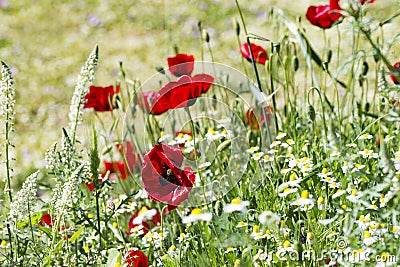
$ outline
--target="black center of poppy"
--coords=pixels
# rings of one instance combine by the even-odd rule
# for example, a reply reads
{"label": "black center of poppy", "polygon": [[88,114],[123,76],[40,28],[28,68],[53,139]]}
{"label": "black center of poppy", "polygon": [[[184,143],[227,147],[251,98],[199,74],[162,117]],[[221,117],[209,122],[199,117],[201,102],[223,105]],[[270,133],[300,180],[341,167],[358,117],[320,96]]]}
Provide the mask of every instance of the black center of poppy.
{"label": "black center of poppy", "polygon": [[164,186],[168,184],[169,183],[175,184],[176,185],[181,186],[181,184],[174,174],[172,170],[170,169],[165,165],[163,167],[163,171],[161,176],[159,176],[159,182],[161,186]]}

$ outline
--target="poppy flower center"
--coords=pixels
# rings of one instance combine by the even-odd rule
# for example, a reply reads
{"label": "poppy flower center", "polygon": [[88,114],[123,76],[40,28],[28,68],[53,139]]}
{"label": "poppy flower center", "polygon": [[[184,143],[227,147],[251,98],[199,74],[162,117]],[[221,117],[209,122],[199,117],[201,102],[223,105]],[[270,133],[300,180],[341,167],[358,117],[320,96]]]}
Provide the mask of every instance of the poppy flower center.
{"label": "poppy flower center", "polygon": [[168,184],[168,182],[176,185],[181,186],[182,185],[176,177],[171,169],[170,169],[165,165],[164,164],[163,169],[166,170],[162,172],[164,173],[159,177],[159,181],[162,186],[164,186]]}

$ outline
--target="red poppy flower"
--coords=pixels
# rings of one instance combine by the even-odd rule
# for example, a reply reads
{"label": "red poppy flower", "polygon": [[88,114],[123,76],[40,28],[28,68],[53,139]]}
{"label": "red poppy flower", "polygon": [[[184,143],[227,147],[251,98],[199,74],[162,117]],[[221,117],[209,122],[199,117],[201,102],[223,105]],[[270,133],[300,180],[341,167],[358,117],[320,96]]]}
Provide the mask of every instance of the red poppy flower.
{"label": "red poppy flower", "polygon": [[[244,119],[245,124],[250,126],[255,130],[259,130],[260,128],[259,123],[256,117],[254,112],[254,108],[250,107],[246,112]],[[272,114],[273,110],[271,106],[267,106],[265,109],[265,110],[267,117],[268,123],[270,123],[272,118]],[[260,119],[261,124],[263,124],[265,119],[264,118],[264,114],[261,114]]]}
{"label": "red poppy flower", "polygon": [[157,93],[153,91],[148,91],[150,92],[144,92],[143,94],[139,95],[138,102],[139,107],[145,112],[150,112],[150,108],[153,101],[153,100],[157,94]]}
{"label": "red poppy flower", "polygon": [[41,218],[39,222],[40,227],[41,226],[45,226],[46,225],[51,228],[53,225],[55,221],[48,213],[43,213]]}
{"label": "red poppy flower", "polygon": [[140,158],[138,153],[135,154],[134,152],[134,148],[133,144],[129,141],[127,141],[126,144],[116,144],[117,149],[122,156],[124,156],[125,162],[126,160],[128,170],[132,171],[134,167],[138,164]]}
{"label": "red poppy flower", "polygon": [[114,86],[111,85],[106,87],[90,86],[90,90],[88,94],[86,96],[85,94],[86,103],[84,104],[84,108],[94,108],[95,111],[103,112],[106,111],[111,111],[117,107],[113,106],[112,101],[114,94],[118,94],[120,91],[120,87],[121,86],[117,85],[115,90],[114,91]]}
{"label": "red poppy flower", "polygon": [[194,57],[193,55],[183,54],[178,54],[174,57],[171,57],[167,59],[169,68],[169,70],[173,76],[179,77],[184,75],[188,75],[190,76],[193,71],[194,67]]}
{"label": "red poppy flower", "polygon": [[360,0],[360,3],[363,4],[367,2],[368,3],[373,3],[376,1],[374,0]]}
{"label": "red poppy flower", "polygon": [[116,147],[122,157],[125,157],[125,160],[112,162],[113,161],[106,161],[102,162],[104,163],[105,170],[102,174],[103,178],[105,176],[108,171],[112,174],[118,174],[120,178],[124,180],[128,177],[130,171],[131,172],[132,172],[138,161],[138,156],[139,155],[134,153],[134,147],[131,142],[127,141],[126,145],[122,144],[116,144]]}
{"label": "red poppy flower", "polygon": [[186,107],[194,104],[196,98],[202,94],[207,92],[211,86],[214,80],[213,76],[206,74],[197,74],[192,77],[184,75],[178,78],[176,82],[170,82],[165,85],[157,94],[153,99],[153,105],[151,109],[151,114],[158,115],[163,113],[170,109],[174,109],[179,108]]}
{"label": "red poppy flower", "polygon": [[161,215],[159,211],[155,209],[150,209],[149,211],[148,207],[144,206],[134,214],[132,216],[129,221],[128,226],[128,230],[127,234],[131,234],[133,229],[141,225],[143,226],[143,233],[146,234],[151,228],[160,224],[161,222]]}
{"label": "red poppy flower", "polygon": [[393,67],[395,70],[392,72],[396,72],[398,76],[396,76],[393,74],[390,75],[391,80],[396,84],[400,84],[400,62],[398,62],[394,64]]}
{"label": "red poppy flower", "polygon": [[[93,182],[88,181],[86,183],[85,181],[85,185],[90,189],[88,190],[93,191],[95,188],[95,186]],[[98,181],[100,183],[104,182],[103,181],[103,179],[99,178]]]}
{"label": "red poppy flower", "polygon": [[125,261],[128,265],[128,267],[148,267],[148,259],[147,257],[142,251],[138,250],[128,250],[125,256]]}
{"label": "red poppy flower", "polygon": [[339,12],[334,12],[334,10],[341,10],[340,6],[339,5],[339,0],[330,0],[330,5],[310,6],[308,9],[306,14],[306,18],[310,21],[310,23],[321,28],[327,29],[328,28],[332,27],[332,25],[342,16]]}
{"label": "red poppy flower", "polygon": [[158,144],[151,149],[144,157],[144,165],[142,171],[142,179],[144,187],[150,198],[159,202],[166,202],[168,205],[168,210],[173,210],[182,202],[188,198],[188,195],[192,188],[195,180],[195,176],[194,172],[190,167],[186,167],[184,170],[180,169],[184,157],[180,148],[164,144]]}
{"label": "red poppy flower", "polygon": [[[250,43],[250,45],[253,55],[255,62],[265,65],[266,61],[268,60],[268,56],[266,50],[260,46]],[[251,54],[249,48],[248,43],[243,43],[240,47],[240,51],[243,57],[249,61],[250,62],[252,62]]]}

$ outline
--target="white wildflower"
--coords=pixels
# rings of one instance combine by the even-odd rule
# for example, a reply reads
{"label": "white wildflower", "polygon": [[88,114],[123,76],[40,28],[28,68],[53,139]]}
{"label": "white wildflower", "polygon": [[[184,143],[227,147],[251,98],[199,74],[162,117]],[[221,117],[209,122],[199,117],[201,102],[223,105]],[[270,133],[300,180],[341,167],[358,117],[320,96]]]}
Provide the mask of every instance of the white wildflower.
{"label": "white wildflower", "polygon": [[40,171],[36,171],[26,178],[25,182],[23,183],[22,188],[18,191],[14,200],[10,205],[9,220],[15,223],[21,222],[29,218],[28,216],[33,213],[36,209],[37,180],[38,175]]}

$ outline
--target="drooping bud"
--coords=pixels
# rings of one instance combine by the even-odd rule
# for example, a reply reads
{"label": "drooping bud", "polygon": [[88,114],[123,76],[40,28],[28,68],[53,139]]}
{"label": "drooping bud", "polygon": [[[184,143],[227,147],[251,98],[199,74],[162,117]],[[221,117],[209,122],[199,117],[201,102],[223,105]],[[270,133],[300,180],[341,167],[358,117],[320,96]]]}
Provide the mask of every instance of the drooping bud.
{"label": "drooping bud", "polygon": [[210,40],[210,37],[207,31],[208,30],[203,29],[202,32],[202,36],[203,40],[205,40],[208,44]]}
{"label": "drooping bud", "polygon": [[237,20],[235,19],[233,19],[233,27],[235,31],[237,36],[241,35],[240,34],[240,26]]}

